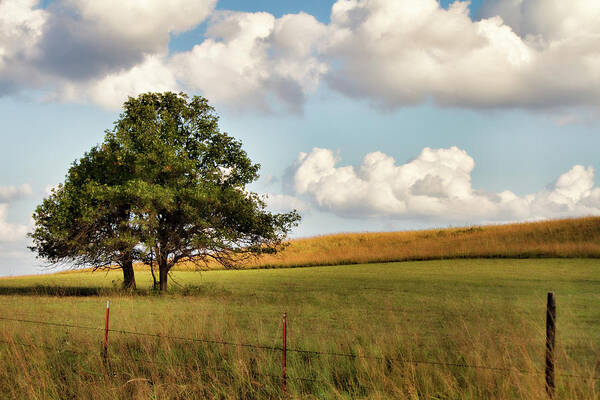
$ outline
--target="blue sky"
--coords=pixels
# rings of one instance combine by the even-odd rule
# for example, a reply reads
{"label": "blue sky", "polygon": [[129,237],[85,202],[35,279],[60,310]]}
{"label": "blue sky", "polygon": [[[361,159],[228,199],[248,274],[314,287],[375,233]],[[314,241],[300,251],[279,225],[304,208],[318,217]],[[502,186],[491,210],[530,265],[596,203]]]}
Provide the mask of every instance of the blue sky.
{"label": "blue sky", "polygon": [[[600,168],[598,126],[600,47],[600,8],[589,2],[521,0],[528,7],[516,7],[517,2],[506,0],[474,1],[470,4],[425,0],[389,0],[289,1],[204,0],[196,2],[149,2],[145,10],[137,10],[126,1],[100,3],[54,0],[42,2],[6,0],[0,4],[0,117],[3,121],[0,154],[0,275],[39,272],[39,265],[28,252],[24,233],[31,230],[31,214],[52,186],[62,181],[71,162],[102,140],[104,130],[111,128],[126,97],[146,91],[179,90],[206,96],[221,116],[221,128],[241,140],[253,160],[262,164],[262,175],[251,190],[269,195],[272,210],[300,209],[304,219],[293,237],[335,232],[396,230],[544,219],[600,213],[600,193],[593,173]],[[116,15],[146,20],[140,27],[123,25]],[[567,15],[576,23],[577,29],[563,23]]]}

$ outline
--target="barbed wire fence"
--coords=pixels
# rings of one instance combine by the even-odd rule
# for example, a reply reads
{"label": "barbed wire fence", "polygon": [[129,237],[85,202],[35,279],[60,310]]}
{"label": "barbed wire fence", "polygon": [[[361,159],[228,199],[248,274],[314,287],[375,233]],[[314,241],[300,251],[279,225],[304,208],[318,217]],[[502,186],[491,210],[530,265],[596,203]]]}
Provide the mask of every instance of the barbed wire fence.
{"label": "barbed wire fence", "polygon": [[[26,324],[42,325],[57,328],[67,328],[104,332],[103,357],[108,366],[109,361],[108,352],[108,340],[109,334],[117,334],[133,336],[191,342],[267,351],[280,353],[282,361],[281,375],[277,375],[253,371],[253,375],[269,377],[280,381],[282,392],[287,392],[287,381],[318,382],[328,384],[327,380],[287,375],[287,354],[292,353],[308,355],[318,357],[338,357],[352,359],[363,359],[389,363],[395,362],[401,364],[438,366],[458,368],[484,370],[495,373],[514,373],[533,376],[546,376],[546,388],[549,398],[554,398],[555,383],[554,377],[600,381],[600,375],[586,375],[566,373],[555,373],[554,356],[555,324],[556,312],[553,292],[548,294],[546,329],[546,361],[545,370],[530,370],[509,366],[498,366],[478,364],[472,364],[465,362],[448,362],[436,360],[390,357],[348,352],[326,351],[291,347],[287,346],[287,314],[283,313],[282,328],[282,345],[269,345],[221,340],[205,337],[187,337],[148,332],[109,328],[109,303],[107,302],[106,316],[104,328],[81,325],[72,323],[0,316],[0,320]],[[39,344],[25,343],[15,340],[0,339],[0,343],[7,345],[32,348],[39,348],[58,353],[70,353],[84,356],[89,353],[76,350],[67,349]],[[157,364],[156,360],[135,357],[133,361]],[[231,374],[231,369],[213,368],[213,370]]]}

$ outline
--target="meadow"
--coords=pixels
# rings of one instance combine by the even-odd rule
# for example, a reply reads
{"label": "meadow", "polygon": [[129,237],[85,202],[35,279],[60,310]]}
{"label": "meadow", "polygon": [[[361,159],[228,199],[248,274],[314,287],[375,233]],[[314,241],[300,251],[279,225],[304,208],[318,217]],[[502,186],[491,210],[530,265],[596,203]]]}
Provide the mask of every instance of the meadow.
{"label": "meadow", "polygon": [[[169,293],[161,296],[150,290],[152,279],[147,271],[137,271],[138,292],[126,294],[118,289],[122,276],[117,272],[82,272],[0,279],[0,317],[0,333],[0,391],[2,398],[29,399],[269,399],[273,398],[316,399],[546,399],[544,381],[545,305],[548,290],[557,293],[557,399],[600,399],[600,260],[587,258],[497,259],[461,259],[274,269],[175,271]],[[291,350],[309,350],[316,353],[287,351],[287,394],[282,393],[281,365],[282,313],[287,312],[287,344]],[[155,337],[110,331],[107,362],[102,357],[105,300],[111,300],[110,325],[115,330],[151,334]],[[13,319],[54,322],[56,326],[17,321]]]}

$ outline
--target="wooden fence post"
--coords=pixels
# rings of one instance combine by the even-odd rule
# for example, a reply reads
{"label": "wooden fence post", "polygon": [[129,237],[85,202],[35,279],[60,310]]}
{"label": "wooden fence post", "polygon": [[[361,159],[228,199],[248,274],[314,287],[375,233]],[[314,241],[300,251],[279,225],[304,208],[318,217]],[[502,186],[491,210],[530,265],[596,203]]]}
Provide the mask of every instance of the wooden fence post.
{"label": "wooden fence post", "polygon": [[546,328],[546,354],[545,358],[546,364],[545,372],[546,390],[549,398],[553,400],[555,391],[555,372],[554,357],[556,322],[556,304],[554,292],[548,292],[547,299]]}
{"label": "wooden fence post", "polygon": [[283,313],[283,336],[282,359],[282,388],[284,395],[287,391],[287,373],[286,369],[287,365],[286,366],[287,340],[287,313]]}
{"label": "wooden fence post", "polygon": [[108,338],[109,328],[109,300],[107,300],[106,305],[106,317],[105,322],[104,343],[104,349],[103,353],[104,361],[108,360],[107,359]]}

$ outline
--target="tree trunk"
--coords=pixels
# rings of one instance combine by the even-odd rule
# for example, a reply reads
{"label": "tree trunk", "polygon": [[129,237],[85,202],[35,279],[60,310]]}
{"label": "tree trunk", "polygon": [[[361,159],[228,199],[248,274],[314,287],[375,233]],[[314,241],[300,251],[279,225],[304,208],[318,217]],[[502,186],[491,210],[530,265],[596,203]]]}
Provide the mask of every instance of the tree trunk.
{"label": "tree trunk", "polygon": [[161,292],[166,292],[168,287],[167,285],[169,268],[168,261],[168,254],[162,254],[157,252],[157,259],[159,267],[159,288]]}
{"label": "tree trunk", "polygon": [[162,292],[166,292],[167,290],[168,270],[166,267],[167,266],[163,267],[163,265],[159,265],[159,283],[160,291]]}
{"label": "tree trunk", "polygon": [[130,257],[123,261],[122,267],[124,278],[123,284],[123,288],[125,289],[136,290],[136,285],[133,267],[133,262]]}
{"label": "tree trunk", "polygon": [[153,290],[157,290],[158,288],[158,283],[154,270],[154,265],[153,250],[151,246],[150,251],[150,267],[151,273],[153,280]]}

